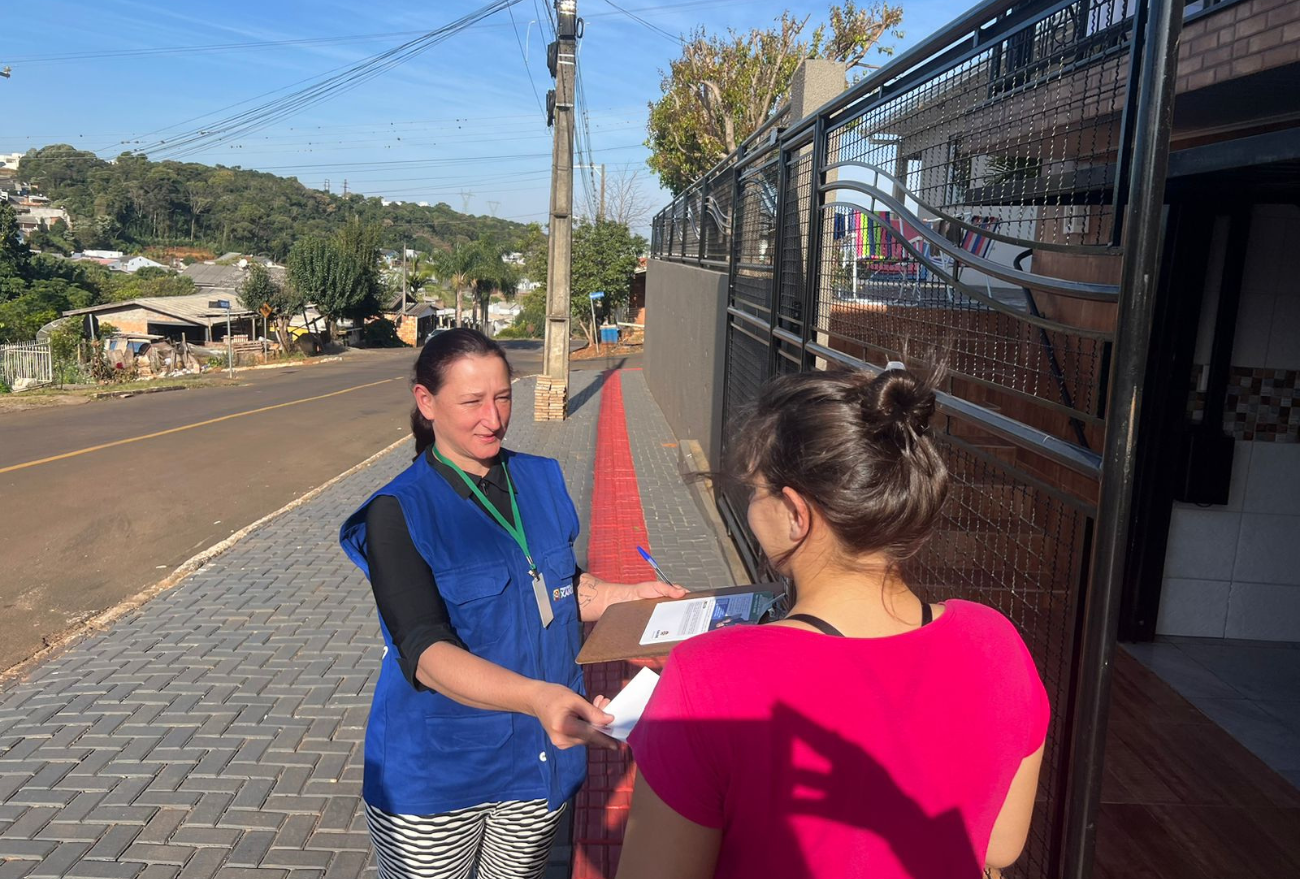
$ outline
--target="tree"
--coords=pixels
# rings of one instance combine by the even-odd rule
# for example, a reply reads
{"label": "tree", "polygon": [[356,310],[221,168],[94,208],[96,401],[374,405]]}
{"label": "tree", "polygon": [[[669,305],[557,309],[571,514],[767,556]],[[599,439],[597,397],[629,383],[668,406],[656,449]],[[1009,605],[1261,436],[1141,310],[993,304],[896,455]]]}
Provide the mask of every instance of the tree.
{"label": "tree", "polygon": [[238,298],[243,308],[257,312],[264,303],[270,306],[275,321],[277,338],[283,351],[289,351],[291,341],[287,332],[291,318],[303,309],[304,301],[293,285],[279,283],[260,263],[253,262],[249,267],[248,274],[238,290]]}
{"label": "tree", "polygon": [[[0,283],[7,277],[17,277],[24,274],[31,260],[31,250],[22,238],[14,208],[6,201],[0,201]],[[4,294],[0,293],[0,299]]]}
{"label": "tree", "polygon": [[328,237],[350,222],[378,227],[382,247],[403,246],[427,253],[484,238],[515,243],[525,227],[501,218],[465,216],[446,205],[385,204],[379,199],[354,195],[347,198],[307,188],[296,179],[243,169],[174,161],[154,162],[137,154],[123,153],[110,163],[91,153],[56,143],[27,153],[20,167],[21,179],[39,184],[42,192],[68,211],[81,246],[132,250],[148,244],[190,244],[217,250],[262,253],[283,261],[296,239],[311,236]]}
{"label": "tree", "polygon": [[48,338],[53,366],[61,388],[66,383],[68,376],[75,372],[75,366],[79,358],[79,352],[83,337],[83,323],[79,318],[73,317],[64,319],[50,331]]}
{"label": "tree", "polygon": [[596,305],[597,313],[607,317],[615,310],[628,304],[633,275],[638,265],[638,258],[648,250],[648,243],[643,237],[632,234],[626,224],[611,221],[593,222],[584,220],[576,223],[573,235],[571,319],[581,328],[590,343],[595,341],[597,328],[592,316],[591,292],[603,292],[604,296]]}
{"label": "tree", "polygon": [[803,37],[810,17],[798,18],[786,11],[769,30],[752,30],[746,35],[729,30],[726,36],[710,35],[701,27],[683,46],[681,55],[661,77],[662,98],[650,104],[647,145],[652,153],[648,163],[665,187],[678,194],[743,142],[788,96],[791,81],[801,59],[839,60],[851,68],[860,65],[873,48],[888,55],[892,49],[877,44],[886,35],[901,37],[902,7],[878,0],[861,9],[851,1],[829,9],[830,26],[818,25],[807,40]]}
{"label": "tree", "polygon": [[[455,245],[451,250],[434,255],[435,272],[451,290],[455,298],[456,326],[462,325],[462,297],[465,292],[473,294],[476,309],[484,296],[482,289],[486,287],[489,295],[493,286],[505,278],[507,268],[500,258],[506,249],[481,241]],[[513,291],[513,282],[509,288]]]}
{"label": "tree", "polygon": [[364,223],[356,217],[336,232],[334,243],[347,269],[345,279],[348,283],[338,290],[339,299],[328,312],[360,320],[378,313],[382,308],[383,285],[379,270],[381,231],[378,225]]}
{"label": "tree", "polygon": [[491,335],[491,326],[487,317],[492,293],[499,291],[508,298],[512,298],[519,282],[520,276],[516,268],[504,260],[507,248],[497,243],[482,241],[475,246],[478,252],[475,264],[474,290],[476,297],[476,307],[480,323],[486,333]]}
{"label": "tree", "polygon": [[113,281],[106,297],[108,301],[120,302],[140,298],[152,298],[191,295],[197,291],[196,286],[191,278],[167,270],[150,267],[139,270],[135,275],[121,276]]}
{"label": "tree", "polygon": [[337,320],[346,317],[358,320],[378,312],[381,287],[378,271],[378,238],[376,230],[351,223],[333,237],[310,237],[299,239],[292,247],[286,265],[289,282],[303,299],[313,303],[330,324],[332,334]]}
{"label": "tree", "polygon": [[623,224],[630,228],[642,225],[652,213],[654,202],[641,186],[640,171],[631,171],[624,170],[611,176],[607,182],[607,203],[604,219]]}

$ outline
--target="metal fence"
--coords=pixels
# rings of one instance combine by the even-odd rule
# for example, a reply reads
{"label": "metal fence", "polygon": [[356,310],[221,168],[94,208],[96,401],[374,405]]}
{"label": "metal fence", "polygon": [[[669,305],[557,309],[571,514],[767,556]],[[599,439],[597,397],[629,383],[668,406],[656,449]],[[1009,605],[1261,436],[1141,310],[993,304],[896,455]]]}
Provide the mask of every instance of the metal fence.
{"label": "metal fence", "polygon": [[[727,271],[729,277],[728,342],[723,405],[723,438],[767,378],[784,372],[842,367],[878,370],[891,358],[917,362],[946,351],[949,370],[935,433],[954,479],[941,530],[914,564],[913,582],[934,598],[965,597],[998,607],[1018,625],[1038,664],[1054,707],[1036,815],[1027,851],[1009,874],[1028,878],[1084,874],[1098,778],[1079,778],[1082,747],[1100,747],[1086,725],[1107,697],[1101,621],[1086,603],[1094,581],[1103,444],[1126,253],[1125,220],[1135,213],[1130,180],[1139,152],[1138,119],[1152,112],[1150,91],[1139,101],[1143,76],[1162,65],[1155,59],[1172,26],[1167,14],[1148,16],[1146,0],[1070,0],[1064,3],[988,0],[805,119],[776,118],[654,218],[653,257]],[[718,503],[754,574],[762,554],[745,524],[746,497],[723,488]]]}
{"label": "metal fence", "polygon": [[0,344],[0,376],[10,387],[43,385],[53,382],[53,362],[49,344],[33,343]]}

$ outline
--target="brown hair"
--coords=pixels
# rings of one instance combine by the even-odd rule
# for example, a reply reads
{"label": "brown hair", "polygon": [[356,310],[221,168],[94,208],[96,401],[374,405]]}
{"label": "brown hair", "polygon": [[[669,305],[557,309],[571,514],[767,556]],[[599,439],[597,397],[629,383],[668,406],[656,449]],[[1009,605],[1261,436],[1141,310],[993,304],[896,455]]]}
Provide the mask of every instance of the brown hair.
{"label": "brown hair", "polygon": [[[789,486],[815,506],[845,550],[856,555],[882,551],[895,564],[914,556],[934,528],[948,489],[948,471],[929,433],[929,423],[936,407],[935,388],[943,369],[939,367],[920,377],[905,369],[889,369],[874,377],[862,370],[815,371],[778,377],[767,384],[740,428],[729,452],[729,475],[754,488],[765,485],[776,491]],[[773,560],[778,566],[789,558]]]}
{"label": "brown hair", "polygon": [[[422,385],[432,394],[437,394],[445,382],[445,374],[450,365],[460,359],[473,356],[496,356],[501,358],[509,375],[513,378],[513,370],[502,347],[479,331],[467,328],[454,328],[435,335],[425,343],[415,363],[411,386]],[[433,443],[435,435],[433,424],[420,413],[418,407],[413,407],[411,414],[411,428],[416,447],[416,459]]]}

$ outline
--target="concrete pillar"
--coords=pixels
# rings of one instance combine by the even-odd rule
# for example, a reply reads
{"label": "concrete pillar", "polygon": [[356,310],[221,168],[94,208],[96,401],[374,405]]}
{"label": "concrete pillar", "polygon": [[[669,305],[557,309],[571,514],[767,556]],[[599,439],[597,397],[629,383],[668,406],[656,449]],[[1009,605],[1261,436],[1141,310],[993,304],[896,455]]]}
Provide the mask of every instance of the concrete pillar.
{"label": "concrete pillar", "polygon": [[[814,113],[817,109],[841,94],[847,88],[847,65],[841,62],[828,60],[804,59],[796,70],[791,84],[790,99],[790,121],[794,122]],[[810,207],[808,203],[797,204],[792,202],[786,206],[787,215],[790,210],[797,211],[799,239],[796,247],[800,258],[800,285],[810,283],[813,276],[807,273],[807,244]],[[827,155],[822,158],[828,164],[839,160],[839,136],[832,134]],[[828,341],[824,333],[818,333],[813,337],[824,345]],[[787,255],[794,252],[787,241],[785,246]],[[836,172],[827,175],[828,182],[835,180]],[[826,201],[834,201],[834,194],[829,194]],[[825,367],[819,360],[818,367]]]}

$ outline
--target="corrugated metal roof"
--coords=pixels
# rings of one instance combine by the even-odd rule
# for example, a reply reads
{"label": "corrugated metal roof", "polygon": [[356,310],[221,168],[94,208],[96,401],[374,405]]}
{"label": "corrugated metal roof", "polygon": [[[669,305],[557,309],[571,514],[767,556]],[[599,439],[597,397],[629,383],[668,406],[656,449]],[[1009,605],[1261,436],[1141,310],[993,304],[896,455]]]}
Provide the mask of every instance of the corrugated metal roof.
{"label": "corrugated metal roof", "polygon": [[[195,263],[185,268],[181,274],[192,279],[197,286],[235,290],[242,284],[248,273],[237,265],[226,265]],[[282,283],[286,280],[286,270],[279,266],[272,266],[267,268],[272,278]]]}
{"label": "corrugated metal roof", "polygon": [[[174,324],[177,320],[197,326],[211,326],[225,321],[226,311],[209,308],[209,302],[214,299],[211,291],[195,295],[168,297],[147,297],[112,303],[106,303],[96,306],[64,312],[68,316],[91,313],[101,316],[123,309],[140,307],[171,319],[157,322]],[[253,313],[242,308],[237,299],[231,298],[231,317],[242,317]]]}

